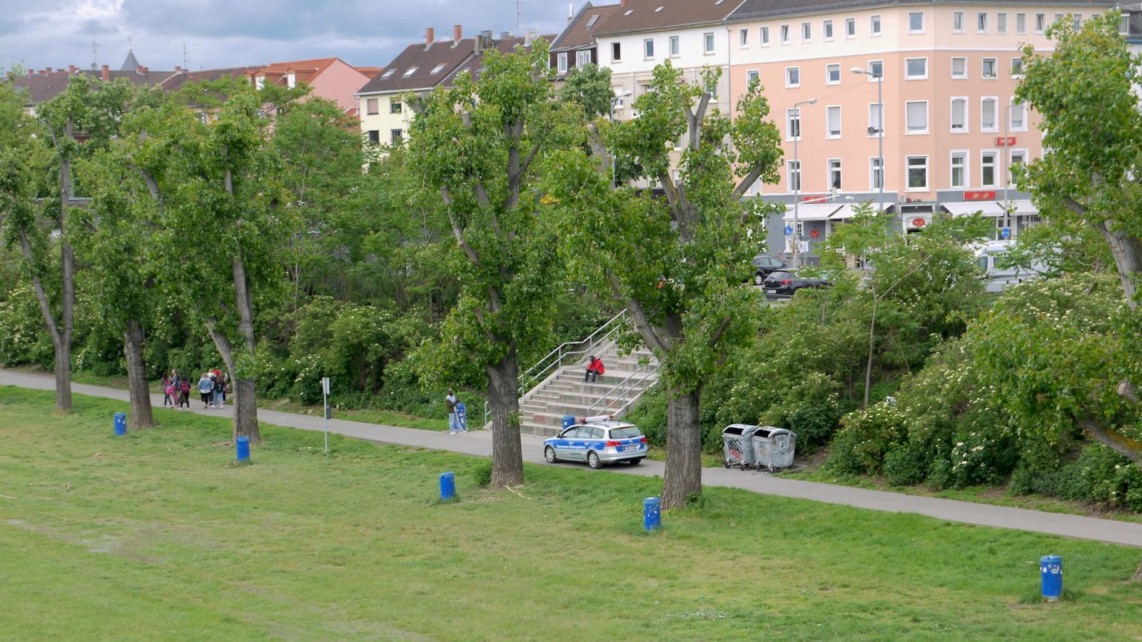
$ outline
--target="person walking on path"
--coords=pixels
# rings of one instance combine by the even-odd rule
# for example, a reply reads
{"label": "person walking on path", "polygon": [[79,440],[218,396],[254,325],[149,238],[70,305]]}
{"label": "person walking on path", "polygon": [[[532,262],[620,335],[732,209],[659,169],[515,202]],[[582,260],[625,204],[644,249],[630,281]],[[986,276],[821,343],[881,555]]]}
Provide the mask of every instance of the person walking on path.
{"label": "person walking on path", "polygon": [[453,390],[449,389],[445,400],[449,421],[449,434],[456,434],[462,432],[467,432],[461,425],[457,413],[457,405],[458,401]]}
{"label": "person walking on path", "polygon": [[605,367],[602,360],[593,355],[592,355],[588,362],[584,378],[584,383],[593,383],[597,380],[597,376],[605,373]]}
{"label": "person walking on path", "polygon": [[169,405],[173,410],[174,407],[174,400],[171,396],[177,394],[176,390],[177,390],[176,382],[174,382],[164,373],[160,383],[163,394],[164,394],[163,405],[165,407]]}
{"label": "person walking on path", "polygon": [[188,409],[190,408],[189,399],[191,384],[189,377],[182,377],[180,381],[179,390],[179,408],[184,406]]}
{"label": "person walking on path", "polygon": [[213,395],[214,383],[210,378],[207,373],[204,372],[198,383],[198,388],[203,406],[204,409],[208,409],[211,405]]}
{"label": "person walking on path", "polygon": [[220,375],[216,374],[213,377],[213,406],[220,409],[224,407],[225,396],[225,383]]}

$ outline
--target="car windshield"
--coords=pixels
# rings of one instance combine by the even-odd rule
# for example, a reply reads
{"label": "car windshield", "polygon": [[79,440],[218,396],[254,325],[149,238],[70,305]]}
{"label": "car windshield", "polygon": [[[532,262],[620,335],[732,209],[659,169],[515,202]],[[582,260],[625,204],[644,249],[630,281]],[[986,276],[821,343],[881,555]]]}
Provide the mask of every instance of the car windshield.
{"label": "car windshield", "polygon": [[628,427],[615,428],[610,431],[611,438],[616,439],[624,439],[642,437],[640,430],[634,426],[626,426]]}
{"label": "car windshield", "polygon": [[796,278],[796,274],[791,272],[781,271],[771,273],[769,278],[775,280],[791,279]]}

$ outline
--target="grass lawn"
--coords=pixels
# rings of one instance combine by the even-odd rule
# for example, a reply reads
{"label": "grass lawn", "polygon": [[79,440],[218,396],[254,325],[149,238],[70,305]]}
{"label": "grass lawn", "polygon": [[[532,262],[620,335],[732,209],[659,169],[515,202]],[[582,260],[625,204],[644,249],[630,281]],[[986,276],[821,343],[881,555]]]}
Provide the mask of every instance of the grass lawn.
{"label": "grass lawn", "polygon": [[[642,532],[641,499],[658,493],[660,481],[567,466],[528,466],[526,484],[513,492],[480,490],[472,481],[483,459],[331,438],[332,455],[322,455],[322,434],[263,426],[264,444],[253,447],[251,465],[235,466],[228,421],[182,413],[157,414],[163,426],[114,437],[112,415],[126,404],[76,395],[72,415],[52,414],[53,393],[0,387],[0,569],[0,640],[738,640],[747,639],[1142,640],[1142,584],[1129,579],[1142,559],[1142,549],[945,523],[918,516],[885,514],[709,487],[698,507],[664,514],[662,533]],[[1065,599],[1057,603],[1040,602],[1038,559],[1050,553],[1064,556]],[[459,502],[437,502],[439,473],[455,471]]]}

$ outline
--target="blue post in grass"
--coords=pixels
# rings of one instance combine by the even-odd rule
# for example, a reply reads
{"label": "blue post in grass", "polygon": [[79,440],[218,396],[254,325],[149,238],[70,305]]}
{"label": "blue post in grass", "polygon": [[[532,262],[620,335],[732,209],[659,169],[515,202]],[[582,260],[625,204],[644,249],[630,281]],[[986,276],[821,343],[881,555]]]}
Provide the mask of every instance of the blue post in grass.
{"label": "blue post in grass", "polygon": [[455,499],[455,477],[453,472],[445,472],[440,475],[439,481],[440,487],[440,500],[446,502]]}
{"label": "blue post in grass", "polygon": [[114,415],[114,433],[118,436],[122,436],[126,434],[126,423],[127,417],[126,413],[120,412],[116,412]]}
{"label": "blue post in grass", "polygon": [[1063,580],[1061,556],[1053,555],[1042,557],[1040,562],[1041,580],[1041,593],[1043,598],[1047,601],[1057,601],[1061,597]]}
{"label": "blue post in grass", "polygon": [[250,453],[249,438],[246,436],[239,436],[236,440],[236,454],[238,462],[248,462],[250,458]]}
{"label": "blue post in grass", "polygon": [[660,500],[658,497],[649,497],[644,499],[644,527],[646,531],[651,532],[661,529],[661,523]]}

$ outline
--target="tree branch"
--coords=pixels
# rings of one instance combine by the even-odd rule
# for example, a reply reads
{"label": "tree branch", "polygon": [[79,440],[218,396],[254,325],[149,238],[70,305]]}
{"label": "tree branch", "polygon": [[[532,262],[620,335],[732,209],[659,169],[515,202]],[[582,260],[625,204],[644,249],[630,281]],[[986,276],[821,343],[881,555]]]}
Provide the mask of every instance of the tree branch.
{"label": "tree branch", "polygon": [[660,337],[653,327],[641,303],[637,298],[625,296],[622,290],[621,283],[615,274],[607,271],[606,279],[616,297],[626,300],[627,307],[635,323],[636,328],[641,329],[640,333],[650,349],[657,354],[665,354],[669,352],[671,346]]}
{"label": "tree branch", "polygon": [[1078,425],[1100,442],[1107,446],[1117,453],[1127,457],[1142,469],[1142,442],[1141,442],[1090,419],[1077,420]]}

